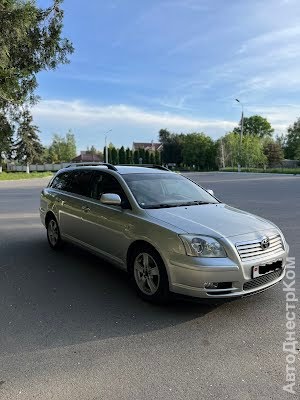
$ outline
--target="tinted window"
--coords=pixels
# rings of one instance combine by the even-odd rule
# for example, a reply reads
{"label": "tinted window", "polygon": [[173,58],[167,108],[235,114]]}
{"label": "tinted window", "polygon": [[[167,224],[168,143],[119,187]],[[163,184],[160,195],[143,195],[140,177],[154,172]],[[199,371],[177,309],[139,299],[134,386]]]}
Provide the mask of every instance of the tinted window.
{"label": "tinted window", "polygon": [[104,173],[100,173],[96,172],[92,181],[91,188],[91,196],[95,199],[100,200],[102,194],[107,193],[113,193],[118,194],[121,198],[122,202],[126,200],[126,196],[121,186],[117,180],[112,176],[108,174]]}
{"label": "tinted window", "polygon": [[53,189],[64,190],[64,191],[68,190],[68,186],[70,179],[70,172],[68,171],[69,172],[64,172],[60,174],[56,175],[52,182],[50,187],[55,188]]}
{"label": "tinted window", "polygon": [[79,195],[90,197],[90,193],[89,186],[91,178],[93,174],[93,170],[76,170],[72,172],[72,174],[71,181],[69,185],[68,191]]}

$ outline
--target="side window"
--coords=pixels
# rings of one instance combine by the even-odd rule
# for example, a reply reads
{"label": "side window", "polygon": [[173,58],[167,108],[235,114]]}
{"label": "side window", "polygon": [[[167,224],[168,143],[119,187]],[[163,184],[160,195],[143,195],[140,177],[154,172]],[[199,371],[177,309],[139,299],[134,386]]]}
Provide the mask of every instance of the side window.
{"label": "side window", "polygon": [[64,172],[62,173],[57,175],[53,180],[50,187],[55,189],[67,191],[68,190],[68,186],[70,179],[70,172]]}
{"label": "side window", "polygon": [[102,194],[107,193],[113,193],[118,194],[121,198],[122,201],[128,201],[124,192],[121,186],[117,180],[112,176],[109,174],[98,172],[96,172],[92,181],[91,186],[91,197],[95,199],[100,200]]}
{"label": "side window", "polygon": [[90,181],[93,174],[93,170],[76,170],[72,172],[72,175],[71,180],[68,191],[76,194],[88,197],[90,197],[90,190],[89,192],[90,185]]}

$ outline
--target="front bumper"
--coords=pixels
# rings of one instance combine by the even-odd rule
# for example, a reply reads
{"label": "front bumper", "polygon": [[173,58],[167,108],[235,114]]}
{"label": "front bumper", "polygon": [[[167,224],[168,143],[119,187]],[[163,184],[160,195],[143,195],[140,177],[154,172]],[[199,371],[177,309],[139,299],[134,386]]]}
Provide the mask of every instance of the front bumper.
{"label": "front bumper", "polygon": [[41,222],[45,227],[46,225],[45,221],[46,215],[46,213],[45,208],[44,210],[41,206],[39,209],[40,214],[40,218]]}
{"label": "front bumper", "polygon": [[[256,260],[255,263],[242,263],[239,259],[235,262],[228,258],[210,259],[196,258],[183,255],[177,256],[169,259],[168,268],[169,275],[170,291],[187,296],[202,298],[230,298],[246,296],[260,292],[273,286],[283,279],[285,272],[286,259],[288,255],[288,245],[285,250],[275,256],[270,256],[266,259]],[[282,259],[282,269],[274,271],[257,278],[252,278],[252,268],[256,265],[261,265],[274,262]],[[224,288],[218,289],[212,289],[203,287],[205,282],[214,282],[223,283]]]}

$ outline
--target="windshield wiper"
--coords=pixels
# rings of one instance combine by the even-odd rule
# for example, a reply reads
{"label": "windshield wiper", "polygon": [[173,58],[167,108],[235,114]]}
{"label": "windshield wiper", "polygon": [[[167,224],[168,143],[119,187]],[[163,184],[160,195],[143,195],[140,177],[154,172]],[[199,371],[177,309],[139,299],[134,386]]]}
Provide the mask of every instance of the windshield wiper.
{"label": "windshield wiper", "polygon": [[191,202],[181,203],[180,202],[180,206],[184,206],[197,205],[214,204],[215,203],[204,201],[189,201]]}
{"label": "windshield wiper", "polygon": [[181,205],[182,204],[175,204],[177,203],[171,204],[161,203],[163,204],[159,204],[143,206],[143,208],[148,209],[165,208],[177,207]]}
{"label": "windshield wiper", "polygon": [[211,202],[201,201],[189,201],[191,202],[179,203],[165,203],[145,206],[142,208],[149,209],[167,208],[178,207],[187,206],[198,205],[211,204],[215,204]]}

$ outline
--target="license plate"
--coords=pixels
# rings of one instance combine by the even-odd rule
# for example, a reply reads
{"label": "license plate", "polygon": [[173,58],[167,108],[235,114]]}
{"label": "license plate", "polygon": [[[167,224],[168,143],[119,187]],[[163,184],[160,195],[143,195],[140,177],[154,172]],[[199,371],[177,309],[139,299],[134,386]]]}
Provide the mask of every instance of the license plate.
{"label": "license plate", "polygon": [[252,270],[252,277],[255,278],[262,276],[262,275],[266,275],[275,271],[281,268],[282,266],[282,260],[278,260],[274,262],[269,264],[258,266],[254,266]]}
{"label": "license plate", "polygon": [[259,266],[254,266],[252,272],[253,279],[254,278],[258,277],[262,275],[264,274],[260,274],[259,271]]}

